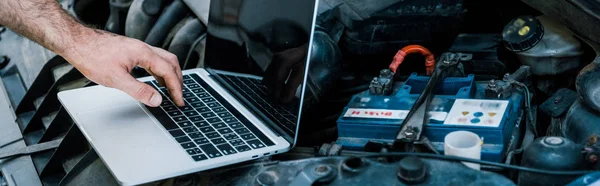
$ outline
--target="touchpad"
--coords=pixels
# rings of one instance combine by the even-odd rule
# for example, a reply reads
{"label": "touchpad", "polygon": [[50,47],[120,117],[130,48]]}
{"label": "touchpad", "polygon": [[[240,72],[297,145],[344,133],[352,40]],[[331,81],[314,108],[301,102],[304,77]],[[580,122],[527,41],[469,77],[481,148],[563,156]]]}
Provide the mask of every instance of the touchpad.
{"label": "touchpad", "polygon": [[140,148],[140,150],[148,148],[140,145],[161,143],[167,141],[159,136],[167,136],[166,131],[153,120],[153,118],[144,111],[141,105],[134,103],[115,106],[103,109],[98,109],[91,111],[82,112],[77,114],[80,123],[78,124],[86,136],[93,142],[96,147],[96,142],[101,146],[119,146],[123,145],[129,148]]}

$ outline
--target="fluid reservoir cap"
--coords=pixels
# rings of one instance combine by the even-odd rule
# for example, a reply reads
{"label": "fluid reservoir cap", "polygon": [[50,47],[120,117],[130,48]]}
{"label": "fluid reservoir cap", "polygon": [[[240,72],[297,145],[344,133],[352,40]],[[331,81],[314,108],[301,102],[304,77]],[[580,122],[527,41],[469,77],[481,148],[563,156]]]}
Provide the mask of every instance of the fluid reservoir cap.
{"label": "fluid reservoir cap", "polygon": [[540,21],[536,18],[532,16],[519,16],[508,23],[504,28],[502,35],[505,47],[514,52],[519,52],[528,50],[535,46],[542,39],[544,32],[544,28]]}
{"label": "fluid reservoir cap", "polygon": [[401,180],[406,183],[411,184],[421,183],[421,182],[425,181],[427,173],[426,166],[422,160],[420,158],[409,156],[410,157],[403,158],[399,163],[399,169],[397,175],[400,179]]}

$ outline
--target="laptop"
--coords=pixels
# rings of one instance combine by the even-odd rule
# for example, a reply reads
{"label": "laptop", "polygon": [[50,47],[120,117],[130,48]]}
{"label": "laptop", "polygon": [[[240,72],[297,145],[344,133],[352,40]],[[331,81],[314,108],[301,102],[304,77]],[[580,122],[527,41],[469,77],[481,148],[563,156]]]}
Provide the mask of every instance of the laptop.
{"label": "laptop", "polygon": [[[163,101],[160,107],[147,107],[121,91],[103,86],[94,86],[60,92],[58,98],[73,120],[115,178],[121,185],[136,185],[247,161],[288,151],[296,144],[306,84],[306,77],[309,65],[310,47],[298,47],[304,44],[310,46],[314,29],[317,5],[317,0],[301,1],[290,0],[211,0],[210,7],[208,30],[202,68],[183,70],[185,107],[178,107],[174,105],[165,87],[161,87],[151,76],[137,79],[146,83],[163,93]],[[270,76],[269,72],[278,72],[269,69],[277,66],[280,61],[272,60],[274,55],[285,54],[290,48],[305,55],[300,64],[302,68],[300,73],[296,70],[302,81],[297,87],[282,86],[294,94],[291,100],[283,101],[269,93],[275,88],[264,86],[263,79]],[[291,37],[299,34],[303,37]]]}

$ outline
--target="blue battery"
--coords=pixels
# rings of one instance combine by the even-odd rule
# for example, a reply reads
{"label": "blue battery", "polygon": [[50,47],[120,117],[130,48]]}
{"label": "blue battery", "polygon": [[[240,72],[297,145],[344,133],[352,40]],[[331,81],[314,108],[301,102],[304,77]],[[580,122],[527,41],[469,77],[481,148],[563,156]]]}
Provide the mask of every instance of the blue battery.
{"label": "blue battery", "polygon": [[[472,74],[466,77],[449,77],[436,86],[429,112],[430,121],[425,126],[422,134],[430,140],[437,151],[444,153],[444,137],[449,133],[454,131],[463,130],[474,132],[482,138],[484,142],[482,149],[482,159],[497,162],[502,162],[510,150],[514,150],[521,141],[521,132],[520,125],[523,112],[521,106],[523,102],[523,97],[517,90],[507,98],[487,99],[484,95],[484,84],[477,84]],[[358,94],[353,97],[337,121],[338,129],[338,138],[336,142],[346,149],[355,150],[362,150],[368,141],[387,143],[391,144],[403,120],[419,95],[424,89],[429,77],[412,74],[401,86],[397,86],[391,96],[371,95],[366,91]]]}

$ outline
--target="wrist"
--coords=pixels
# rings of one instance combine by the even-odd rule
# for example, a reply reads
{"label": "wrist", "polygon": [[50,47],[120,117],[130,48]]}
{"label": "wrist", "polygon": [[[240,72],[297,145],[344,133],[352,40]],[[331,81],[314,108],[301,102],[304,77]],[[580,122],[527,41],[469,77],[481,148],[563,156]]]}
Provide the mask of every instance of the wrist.
{"label": "wrist", "polygon": [[80,25],[75,28],[71,29],[70,33],[64,33],[69,35],[63,38],[67,38],[69,39],[64,39],[63,43],[61,47],[56,49],[54,52],[66,59],[70,63],[75,66],[78,64],[73,64],[81,61],[76,59],[82,58],[84,51],[88,50],[90,44],[94,42],[92,41],[97,38],[100,33],[94,29],[90,28]]}

